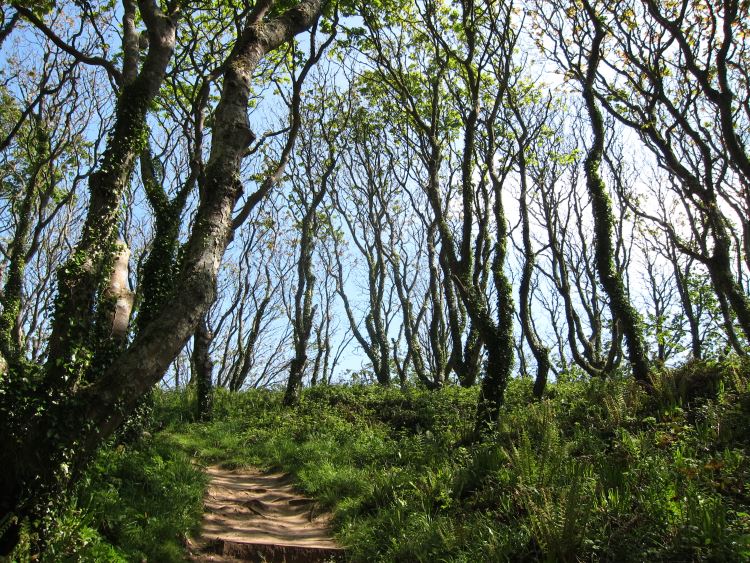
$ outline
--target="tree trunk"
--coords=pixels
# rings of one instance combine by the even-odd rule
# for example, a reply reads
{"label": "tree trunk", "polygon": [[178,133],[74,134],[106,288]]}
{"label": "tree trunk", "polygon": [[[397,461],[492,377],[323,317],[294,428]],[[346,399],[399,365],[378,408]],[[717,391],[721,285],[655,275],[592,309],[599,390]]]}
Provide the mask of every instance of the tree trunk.
{"label": "tree trunk", "polygon": [[208,326],[205,315],[199,323],[194,333],[193,342],[192,365],[194,372],[193,378],[196,389],[197,400],[196,405],[196,419],[203,421],[210,420],[212,413],[213,363],[210,354],[210,346],[213,339],[213,335]]}
{"label": "tree trunk", "polygon": [[[530,304],[531,296],[531,283],[535,265],[535,254],[532,248],[527,194],[528,187],[527,183],[526,160],[524,153],[525,147],[523,142],[519,149],[519,167],[521,186],[519,198],[519,205],[522,224],[522,233],[524,261],[519,289],[520,317],[523,334],[534,356],[537,366],[537,372],[534,384],[533,391],[535,398],[541,398],[545,389],[550,368],[549,351],[537,336],[531,318]],[[516,116],[520,119],[520,112],[516,111]]]}
{"label": "tree trunk", "polygon": [[[138,137],[144,130],[148,100],[154,96],[170,58],[176,22],[153,12],[155,4],[140,2],[142,9],[152,7],[152,13],[141,13],[148,26],[157,17],[163,33],[151,36],[151,48],[162,42],[160,57],[150,50],[142,71],[130,89],[126,87],[119,104],[114,131],[100,171],[93,179],[89,213],[82,237],[67,266],[60,272],[60,288],[48,366],[50,386],[36,391],[42,397],[34,401],[35,392],[22,387],[4,385],[5,394],[0,405],[0,465],[6,469],[0,487],[0,521],[5,529],[0,554],[7,554],[16,542],[19,523],[61,490],[93,454],[102,441],[113,433],[142,397],[162,376],[189,338],[214,299],[219,266],[232,232],[232,211],[241,192],[239,169],[253,135],[248,124],[247,112],[252,72],[266,54],[313,24],[325,4],[320,0],[305,0],[270,21],[261,21],[265,13],[256,12],[223,65],[223,91],[215,113],[211,152],[205,172],[205,186],[183,254],[183,258],[172,295],[150,322],[139,331],[132,342],[98,377],[71,393],[54,393],[66,380],[66,369],[79,338],[90,330],[90,305],[100,278],[95,264],[103,259],[96,255],[110,246],[117,221],[116,211],[135,156],[140,153]],[[15,410],[21,401],[32,402],[32,410],[44,415],[27,417]],[[72,334],[68,329],[68,322],[75,324]]]}
{"label": "tree trunk", "polygon": [[650,386],[648,357],[646,344],[643,335],[640,316],[630,302],[621,276],[616,270],[614,262],[612,233],[614,222],[612,211],[612,204],[599,171],[604,149],[605,139],[604,122],[597,104],[593,88],[600,56],[600,48],[605,34],[600,20],[590,5],[585,5],[596,31],[587,62],[588,66],[585,77],[582,81],[583,96],[593,132],[593,140],[585,161],[586,185],[592,200],[595,235],[595,258],[597,269],[603,288],[610,300],[610,307],[613,319],[620,323],[625,337],[634,378],[643,385]]}

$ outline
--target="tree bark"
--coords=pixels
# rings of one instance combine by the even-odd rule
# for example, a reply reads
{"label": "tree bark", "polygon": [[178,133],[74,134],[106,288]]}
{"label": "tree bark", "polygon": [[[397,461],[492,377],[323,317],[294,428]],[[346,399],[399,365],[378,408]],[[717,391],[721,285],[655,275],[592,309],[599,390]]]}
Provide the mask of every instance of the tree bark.
{"label": "tree bark", "polygon": [[140,12],[149,34],[149,50],[140,72],[130,83],[125,84],[118,99],[115,122],[100,168],[89,180],[90,199],[86,219],[81,237],[69,259],[58,271],[58,295],[55,305],[46,371],[47,386],[60,389],[88,378],[87,351],[90,347],[97,297],[102,281],[108,277],[107,265],[115,245],[122,195],[129,182],[135,160],[144,148],[148,133],[146,119],[149,106],[156,96],[163,82],[175,45],[177,13],[166,15],[160,12],[156,6],[146,0],[139,0]]}
{"label": "tree bark", "polygon": [[[182,252],[184,256],[171,298],[99,377],[72,393],[55,397],[52,402],[43,402],[45,416],[26,419],[23,433],[5,418],[0,436],[0,463],[6,470],[0,486],[0,522],[15,521],[2,541],[2,553],[8,553],[17,537],[18,523],[56,491],[66,486],[65,468],[73,468],[73,475],[90,457],[102,441],[112,434],[141,398],[162,376],[184,345],[215,298],[217,272],[232,232],[232,212],[240,193],[240,166],[253,136],[248,123],[247,111],[252,73],[264,55],[312,25],[322,10],[323,0],[304,0],[271,21],[263,22],[260,11],[242,33],[223,66],[223,91],[215,113],[211,152],[205,173],[206,181],[191,232]],[[157,15],[159,33],[151,32],[149,55],[138,79],[123,91],[111,143],[103,161],[103,167],[92,182],[92,198],[82,238],[67,269],[60,273],[61,294],[55,314],[54,343],[48,367],[53,376],[49,383],[56,386],[64,377],[57,363],[70,352],[70,345],[87,326],[76,327],[74,335],[66,329],[64,314],[71,312],[73,321],[87,323],[91,314],[83,310],[92,301],[98,278],[93,258],[87,263],[91,252],[101,252],[115,228],[119,198],[140,147],[135,141],[144,129],[147,101],[154,96],[171,55],[175,26],[174,19]],[[151,29],[153,14],[145,0],[141,2],[141,14]],[[73,293],[75,280],[81,280],[83,295]],[[14,412],[3,403],[3,414]],[[112,222],[102,221],[111,216]]]}
{"label": "tree bark", "polygon": [[594,83],[600,59],[600,49],[605,33],[599,17],[589,3],[585,2],[585,8],[594,27],[595,34],[588,57],[586,73],[581,78],[582,93],[590,120],[593,133],[592,143],[585,160],[586,185],[592,200],[595,234],[594,238],[596,266],[602,285],[610,300],[610,306],[613,318],[622,325],[634,378],[643,385],[650,386],[648,357],[640,316],[630,302],[621,275],[616,271],[614,262],[612,233],[613,227],[612,204],[599,170],[603,155],[605,139],[603,118],[597,104],[594,89]]}
{"label": "tree bark", "polygon": [[193,377],[196,390],[196,419],[203,421],[211,420],[212,412],[213,364],[210,353],[210,347],[213,339],[213,335],[208,326],[205,314],[196,328],[193,338],[192,366],[194,371]]}
{"label": "tree bark", "polygon": [[534,397],[541,398],[545,389],[549,372],[551,365],[549,357],[549,351],[537,336],[531,318],[530,304],[531,296],[531,283],[535,265],[535,256],[531,243],[531,238],[527,194],[528,187],[527,183],[526,162],[524,153],[525,147],[521,146],[519,152],[519,167],[521,186],[521,190],[519,198],[519,209],[521,217],[524,261],[519,288],[519,300],[520,316],[523,334],[536,361],[537,369],[533,390]]}

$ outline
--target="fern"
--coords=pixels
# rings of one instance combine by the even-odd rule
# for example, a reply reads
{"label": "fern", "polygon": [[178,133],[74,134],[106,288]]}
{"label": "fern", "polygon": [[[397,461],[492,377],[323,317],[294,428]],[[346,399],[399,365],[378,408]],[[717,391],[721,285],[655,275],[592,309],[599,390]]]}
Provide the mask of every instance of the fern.
{"label": "fern", "polygon": [[588,521],[594,507],[594,480],[590,469],[578,463],[574,462],[569,465],[565,476],[570,485],[547,488],[538,488],[528,487],[522,488],[522,502],[528,514],[528,519],[531,535],[539,545],[548,561],[563,561],[572,560],[577,552],[585,535]]}

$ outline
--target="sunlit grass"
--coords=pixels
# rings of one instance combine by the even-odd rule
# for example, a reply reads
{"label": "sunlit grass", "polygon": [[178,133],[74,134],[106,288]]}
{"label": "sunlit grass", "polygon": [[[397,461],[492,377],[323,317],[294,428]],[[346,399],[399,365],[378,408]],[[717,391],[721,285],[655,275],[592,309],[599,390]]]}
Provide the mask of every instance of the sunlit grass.
{"label": "sunlit grass", "polygon": [[300,407],[283,409],[279,392],[216,393],[214,421],[205,423],[191,422],[192,397],[183,393],[156,393],[155,436],[103,450],[61,524],[53,560],[64,560],[68,552],[99,560],[180,561],[182,537],[196,527],[204,480],[192,462],[236,467],[251,466],[294,473],[299,487],[334,514],[335,533],[354,561],[743,561],[750,558],[750,401],[748,362],[694,363],[655,376],[655,393],[648,395],[627,377],[605,381],[570,381],[551,384],[545,401],[533,402],[530,381],[512,381],[496,433],[481,443],[470,443],[477,391],[451,388],[436,392],[365,387],[321,387],[304,392]]}

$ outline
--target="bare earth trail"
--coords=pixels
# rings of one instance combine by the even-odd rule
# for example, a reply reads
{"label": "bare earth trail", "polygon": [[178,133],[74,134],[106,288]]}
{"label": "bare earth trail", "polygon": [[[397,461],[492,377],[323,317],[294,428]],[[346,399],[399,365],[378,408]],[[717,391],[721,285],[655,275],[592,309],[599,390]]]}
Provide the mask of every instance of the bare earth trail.
{"label": "bare earth trail", "polygon": [[294,488],[290,476],[282,474],[268,474],[255,470],[227,470],[213,465],[206,470],[210,480],[204,504],[205,508],[200,539],[190,544],[191,562],[218,562],[245,561],[289,563],[334,561],[342,560],[344,551],[331,537],[328,525],[330,517],[317,511],[315,502],[300,495]]}

